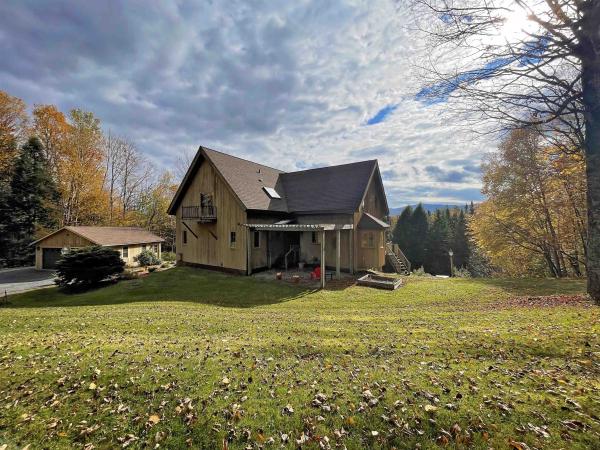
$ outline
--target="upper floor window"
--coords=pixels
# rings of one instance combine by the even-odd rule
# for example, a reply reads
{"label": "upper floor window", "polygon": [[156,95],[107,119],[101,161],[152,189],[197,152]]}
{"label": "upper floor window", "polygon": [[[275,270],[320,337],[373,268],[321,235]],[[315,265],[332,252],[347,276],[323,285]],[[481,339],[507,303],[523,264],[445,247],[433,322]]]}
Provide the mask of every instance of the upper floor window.
{"label": "upper floor window", "polygon": [[204,207],[208,207],[213,206],[213,198],[212,194],[205,193],[201,193],[200,196],[200,206]]}

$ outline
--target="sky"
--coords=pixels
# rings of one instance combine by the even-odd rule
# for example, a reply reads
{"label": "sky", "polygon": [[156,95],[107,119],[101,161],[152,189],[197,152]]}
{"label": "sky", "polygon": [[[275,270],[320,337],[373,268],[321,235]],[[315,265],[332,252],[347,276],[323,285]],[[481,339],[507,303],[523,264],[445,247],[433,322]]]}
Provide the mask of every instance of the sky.
{"label": "sky", "polygon": [[288,171],[378,158],[390,207],[414,203],[462,203],[481,200],[480,164],[482,157],[496,146],[496,141],[477,139],[448,114],[448,97],[425,101],[418,95],[427,88],[417,67],[428,55],[422,35],[414,28],[410,12],[398,0],[340,1],[197,1],[191,2],[103,1],[99,2],[3,0],[0,5],[0,88],[32,104],[55,104],[64,112],[76,107],[93,112],[101,120],[103,130],[126,136],[159,168],[174,168],[179,155],[192,153],[202,145]]}

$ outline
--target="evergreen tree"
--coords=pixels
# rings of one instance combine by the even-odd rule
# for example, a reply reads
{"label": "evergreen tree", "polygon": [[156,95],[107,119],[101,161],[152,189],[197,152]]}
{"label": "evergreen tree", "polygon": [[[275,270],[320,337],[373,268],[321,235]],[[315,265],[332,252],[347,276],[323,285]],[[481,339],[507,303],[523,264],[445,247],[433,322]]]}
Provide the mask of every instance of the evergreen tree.
{"label": "evergreen tree", "polygon": [[450,266],[448,253],[449,247],[449,212],[446,207],[446,211],[436,210],[432,217],[427,238],[427,242],[424,267],[426,271],[432,274],[450,274]]}
{"label": "evergreen tree", "polygon": [[465,213],[462,209],[454,217],[452,225],[452,236],[450,246],[454,252],[454,261],[455,267],[465,267],[468,265],[470,253],[470,249],[467,231],[467,223]]}
{"label": "evergreen tree", "polygon": [[406,255],[414,268],[419,268],[424,266],[428,232],[429,226],[427,214],[421,202],[419,203],[413,212],[411,219],[411,228],[412,232],[408,251],[410,255]]}
{"label": "evergreen tree", "polygon": [[405,254],[412,239],[412,226],[411,222],[412,214],[412,207],[408,204],[403,210],[397,220],[395,227],[393,231],[393,242],[399,245],[399,246]]}
{"label": "evergreen tree", "polygon": [[0,220],[0,259],[11,265],[18,265],[32,263],[35,249],[29,245],[34,239],[36,231],[40,228],[47,228],[55,226],[55,222],[52,207],[57,200],[57,192],[53,181],[49,173],[42,146],[38,138],[31,138],[23,145],[15,162],[12,177],[8,191],[2,200],[1,209],[9,214],[3,214]]}

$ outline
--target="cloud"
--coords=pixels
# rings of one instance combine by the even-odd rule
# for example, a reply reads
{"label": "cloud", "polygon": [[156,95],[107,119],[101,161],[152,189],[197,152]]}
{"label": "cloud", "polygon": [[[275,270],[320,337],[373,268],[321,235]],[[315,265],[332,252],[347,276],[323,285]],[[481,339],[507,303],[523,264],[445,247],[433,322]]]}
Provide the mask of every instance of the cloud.
{"label": "cloud", "polygon": [[352,157],[359,159],[375,159],[383,157],[392,156],[396,154],[396,150],[382,146],[374,146],[376,147],[356,149],[349,151],[348,154]]}
{"label": "cloud", "polygon": [[358,0],[354,2],[285,1],[261,2],[233,0],[225,4],[217,2],[156,2],[130,1],[82,2],[74,0],[51,2],[25,2],[9,0],[0,3],[0,87],[30,104],[53,103],[64,111],[76,107],[95,112],[106,130],[129,136],[158,167],[173,167],[179,153],[196,149],[201,144],[286,170],[292,170],[378,158],[391,207],[409,200],[446,201],[453,189],[477,189],[480,182],[468,176],[459,182],[433,180],[425,171],[426,166],[444,167],[450,159],[464,159],[466,163],[448,170],[469,172],[468,165],[478,166],[480,146],[472,137],[443,116],[443,105],[425,105],[414,97],[422,86],[412,67],[424,54],[421,37],[414,32],[410,11],[394,0]]}
{"label": "cloud", "polygon": [[433,180],[438,181],[452,183],[459,183],[471,178],[475,175],[478,175],[480,170],[479,166],[471,165],[466,165],[462,167],[462,170],[458,170],[454,169],[446,170],[434,165],[425,166],[425,171]]}

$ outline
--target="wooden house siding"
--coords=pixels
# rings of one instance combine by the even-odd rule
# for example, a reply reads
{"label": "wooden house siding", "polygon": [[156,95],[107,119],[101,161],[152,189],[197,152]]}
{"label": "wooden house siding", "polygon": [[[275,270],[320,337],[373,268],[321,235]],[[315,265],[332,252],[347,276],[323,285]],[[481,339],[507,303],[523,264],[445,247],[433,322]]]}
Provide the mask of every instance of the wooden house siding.
{"label": "wooden house siding", "polygon": [[[297,225],[318,224],[352,225],[353,230],[325,231],[325,261],[328,268],[335,267],[337,258],[336,239],[340,239],[340,269],[353,271],[372,268],[381,269],[385,261],[385,224],[379,222],[389,213],[377,161],[366,161],[326,168],[287,173],[206,148],[201,146],[169,208],[169,213],[176,215],[176,241],[177,257],[179,262],[247,273],[273,265],[293,245],[300,244],[300,260],[310,263],[321,258],[321,246],[312,242],[312,232],[292,227],[257,231],[261,241],[255,246],[255,230],[250,224],[273,224],[286,219]],[[182,208],[197,207],[201,205],[200,194],[211,194],[216,212],[216,222],[205,216],[204,224],[200,219],[182,219]],[[281,190],[282,199],[276,199],[263,191],[269,187]],[[236,248],[230,248],[230,232],[236,232]],[[371,236],[370,246],[361,245],[366,236]],[[184,231],[188,241],[183,243]],[[360,231],[359,222],[366,228]],[[364,216],[364,211],[373,217]]]}
{"label": "wooden house siding", "polygon": [[[246,222],[246,213],[235,195],[210,163],[205,160],[201,165],[185,193],[177,210],[176,231],[176,246],[179,260],[185,263],[244,271],[246,270],[246,228],[241,225]],[[182,207],[200,205],[200,194],[211,194],[213,198],[213,204],[216,208],[217,221],[213,223],[200,223],[195,219],[182,219]],[[236,232],[236,241],[234,249],[230,245],[230,232]],[[187,236],[187,243],[183,243],[183,233],[185,229]]]}
{"label": "wooden house siding", "polygon": [[[297,221],[299,224],[322,223],[326,224],[343,225],[352,224],[353,216],[348,214],[310,214],[312,215],[299,216]],[[316,244],[312,242],[312,232],[302,232],[300,238],[301,260],[311,264],[315,259],[320,260],[320,244]],[[341,269],[346,270],[351,270],[351,230],[344,230],[340,232],[341,237],[340,260]],[[336,239],[337,233],[334,231],[329,231],[325,233],[326,238],[325,243],[325,255],[326,265],[331,268],[335,266],[336,256]]]}
{"label": "wooden house siding", "polygon": [[35,265],[36,269],[43,269],[43,248],[73,248],[86,247],[94,245],[91,241],[77,234],[67,230],[61,230],[59,232],[49,236],[36,244],[35,259]]}
{"label": "wooden house siding", "polygon": [[[35,259],[35,265],[36,269],[43,269],[43,249],[72,249],[97,245],[86,238],[64,228],[58,232],[47,237],[36,244]],[[138,265],[134,258],[139,255],[144,248],[151,248],[154,243],[136,244],[127,245],[128,249],[128,257],[122,257],[123,245],[106,246],[112,248],[120,253],[122,258],[126,265],[131,266]],[[158,247],[158,255],[160,258],[161,252],[161,243],[155,243]]]}
{"label": "wooden house siding", "polygon": [[[366,190],[363,202],[355,213],[353,223],[355,230],[354,237],[355,270],[363,270],[374,269],[381,270],[385,264],[385,231],[369,230],[362,230],[357,226],[364,212],[368,213],[379,219],[383,219],[387,213],[385,198],[383,187],[376,176],[373,176]],[[374,233],[374,238],[375,246],[371,248],[362,245],[368,233]]]}

